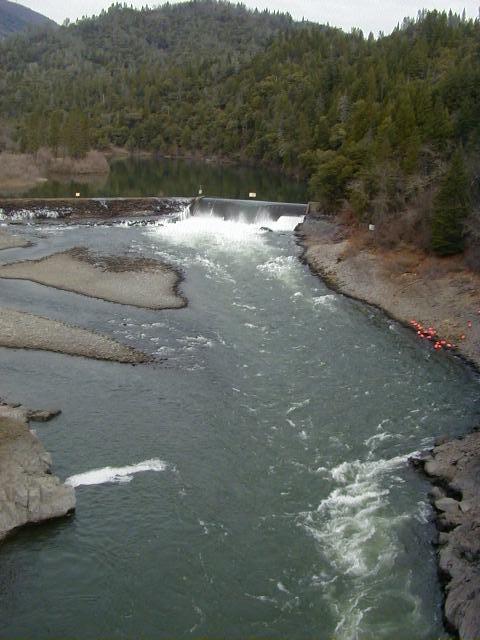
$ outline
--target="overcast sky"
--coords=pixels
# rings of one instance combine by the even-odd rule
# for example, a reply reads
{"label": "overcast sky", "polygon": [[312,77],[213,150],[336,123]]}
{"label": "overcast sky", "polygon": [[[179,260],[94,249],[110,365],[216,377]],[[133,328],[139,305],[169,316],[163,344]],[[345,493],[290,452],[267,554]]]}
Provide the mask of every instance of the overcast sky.
{"label": "overcast sky", "polygon": [[[381,30],[388,34],[405,16],[416,16],[418,10],[423,8],[450,9],[461,13],[464,8],[469,16],[478,17],[480,0],[242,0],[247,6],[290,12],[294,18],[300,19],[304,17],[309,20],[341,27],[349,31],[353,26],[361,28],[367,35],[371,30],[376,34]],[[21,0],[20,4],[25,5],[61,23],[67,18],[74,20],[85,15],[93,15],[112,4],[112,0]],[[127,3],[139,7],[146,5],[157,6],[163,3],[157,0],[150,2],[146,0],[127,0]]]}

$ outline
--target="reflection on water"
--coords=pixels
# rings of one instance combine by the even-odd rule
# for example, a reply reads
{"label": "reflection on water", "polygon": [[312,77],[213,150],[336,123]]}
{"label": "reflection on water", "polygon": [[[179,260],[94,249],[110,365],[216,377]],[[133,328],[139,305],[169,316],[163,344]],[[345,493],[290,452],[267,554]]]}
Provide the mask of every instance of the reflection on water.
{"label": "reflection on water", "polygon": [[33,188],[14,194],[31,197],[72,197],[79,191],[83,197],[115,197],[180,196],[191,197],[198,194],[200,187],[204,195],[233,198],[247,198],[250,192],[256,192],[258,199],[288,202],[306,202],[308,198],[306,183],[292,179],[274,171],[180,159],[150,158],[151,159],[128,158],[111,161],[111,173],[107,176],[85,176],[73,179],[67,177],[52,179]]}

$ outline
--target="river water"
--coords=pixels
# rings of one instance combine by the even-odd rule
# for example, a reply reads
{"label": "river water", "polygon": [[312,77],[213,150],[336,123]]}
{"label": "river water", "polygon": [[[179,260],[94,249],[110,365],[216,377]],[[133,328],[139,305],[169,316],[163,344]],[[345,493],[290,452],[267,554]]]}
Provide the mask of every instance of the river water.
{"label": "river water", "polygon": [[[1,281],[2,304],[93,328],[160,356],[157,364],[133,367],[37,352],[1,350],[0,386],[3,395],[31,406],[62,407],[63,415],[52,423],[35,427],[53,457],[55,473],[77,486],[78,508],[73,518],[21,531],[2,546],[0,560],[0,638],[11,639],[165,638],[436,639],[444,637],[426,481],[407,464],[408,456],[431,445],[436,435],[466,433],[478,415],[478,382],[468,370],[446,354],[434,352],[381,313],[332,292],[301,263],[289,220],[276,222],[274,233],[259,230],[259,225],[196,215],[171,224],[144,227],[29,227],[23,231],[37,242],[29,258],[80,245],[110,253],[130,253],[160,258],[181,268],[186,276],[181,288],[190,302],[185,310],[154,312],[120,306],[24,282]],[[20,254],[10,250],[1,257],[6,261],[17,259]]]}

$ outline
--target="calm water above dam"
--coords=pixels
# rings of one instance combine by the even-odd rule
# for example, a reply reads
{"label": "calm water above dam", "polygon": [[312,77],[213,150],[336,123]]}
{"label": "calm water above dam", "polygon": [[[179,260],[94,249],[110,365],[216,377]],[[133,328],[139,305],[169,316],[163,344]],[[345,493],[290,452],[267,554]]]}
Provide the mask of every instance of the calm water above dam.
{"label": "calm water above dam", "polygon": [[51,197],[72,197],[79,191],[83,197],[99,197],[196,196],[201,187],[205,195],[227,198],[247,198],[250,192],[257,192],[258,199],[289,202],[308,202],[308,196],[306,184],[267,169],[216,164],[184,159],[154,158],[131,158],[112,160],[110,174],[97,176],[84,176],[81,180],[66,176],[53,178],[32,188],[25,189],[11,195],[46,198]]}
{"label": "calm water above dam", "polygon": [[[478,415],[478,380],[459,363],[420,344],[412,334],[370,308],[331,292],[298,261],[299,250],[287,223],[276,222],[273,233],[260,231],[260,226],[201,215],[163,226],[24,229],[37,243],[28,253],[33,258],[75,246],[160,258],[183,269],[189,307],[180,311],[152,312],[111,304],[25,282],[1,281],[1,304],[94,328],[165,359],[157,364],[133,367],[36,352],[1,350],[0,387],[4,396],[31,406],[62,407],[62,417],[36,429],[53,456],[55,473],[77,485],[78,509],[74,518],[23,531],[3,544],[0,557],[0,635],[1,639],[186,638],[231,638],[437,640],[444,635],[426,482],[407,464],[408,455],[431,445],[435,435],[466,433]],[[16,260],[21,254],[10,250],[2,259]]]}

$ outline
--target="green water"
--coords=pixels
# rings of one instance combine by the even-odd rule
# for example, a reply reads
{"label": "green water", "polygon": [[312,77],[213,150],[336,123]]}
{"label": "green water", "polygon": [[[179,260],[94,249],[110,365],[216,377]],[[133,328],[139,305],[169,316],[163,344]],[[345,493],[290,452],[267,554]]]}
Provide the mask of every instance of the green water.
{"label": "green water", "polygon": [[197,195],[201,187],[204,195],[231,198],[248,198],[249,192],[256,192],[259,200],[290,202],[307,202],[308,197],[306,184],[270,170],[192,161],[193,160],[155,158],[143,159],[127,158],[129,159],[112,161],[110,174],[105,176],[90,176],[80,181],[73,179],[52,179],[33,188],[24,190],[11,195],[34,197],[72,197],[79,191],[83,197],[117,197],[178,196],[191,197]]}

